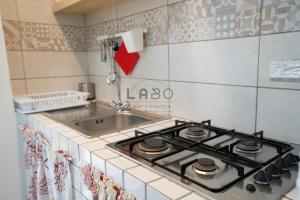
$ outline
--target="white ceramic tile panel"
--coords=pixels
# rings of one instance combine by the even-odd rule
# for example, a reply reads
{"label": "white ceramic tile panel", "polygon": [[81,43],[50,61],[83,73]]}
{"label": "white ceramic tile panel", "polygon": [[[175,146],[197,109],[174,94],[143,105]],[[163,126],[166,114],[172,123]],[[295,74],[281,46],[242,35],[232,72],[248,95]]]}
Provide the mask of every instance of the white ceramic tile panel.
{"label": "white ceramic tile panel", "polygon": [[8,20],[12,20],[16,21],[18,20],[18,16],[17,9],[16,0],[1,0],[0,3],[0,9],[2,17],[2,19]]}
{"label": "white ceramic tile panel", "polygon": [[[111,5],[108,5],[100,8],[94,11],[87,13],[85,17],[85,22],[87,26],[93,25],[96,24],[107,21],[111,20],[115,18],[116,18],[116,8],[115,4]],[[111,1],[115,1],[113,0],[108,0]]]}
{"label": "white ceramic tile panel", "polygon": [[146,190],[146,199],[149,200],[169,200],[171,199],[167,197],[163,194],[156,190],[151,187],[148,186],[150,185],[147,185]]}
{"label": "white ceramic tile panel", "polygon": [[73,187],[73,200],[82,200],[82,198],[80,192],[79,192],[75,189]]}
{"label": "white ceramic tile panel", "polygon": [[155,125],[157,126],[154,126],[142,128],[142,131],[151,132],[157,131],[166,128],[164,127],[159,125]]}
{"label": "white ceramic tile panel", "polygon": [[148,183],[155,180],[160,178],[161,177],[157,174],[141,166],[140,166],[126,170],[126,173],[129,174],[134,177],[140,180],[145,183]]}
{"label": "white ceramic tile panel", "polygon": [[118,157],[116,158],[110,159],[106,161],[106,172],[108,177],[109,177],[117,183],[122,187],[123,187],[123,170],[129,169],[134,167],[138,165],[137,164],[123,157]]}
{"label": "white ceramic tile panel", "polygon": [[167,0],[150,0],[152,1],[146,0],[119,0],[118,4],[117,5],[117,17],[121,17],[148,10],[162,6],[167,4]]}
{"label": "white ceramic tile panel", "polygon": [[[163,91],[167,90],[169,88],[169,84],[168,81],[154,80],[139,79],[129,78],[122,78],[121,81],[121,95],[123,100],[128,100],[130,103],[132,108],[144,111],[151,112],[164,115],[168,114],[169,110],[168,105],[168,100],[163,97]],[[159,89],[160,91],[160,98],[156,99],[151,99],[151,93],[153,93],[153,89]],[[145,97],[139,98],[141,90],[145,91],[146,89],[148,94],[147,99],[143,98]],[[136,99],[131,99],[134,97]]]}
{"label": "white ceramic tile panel", "polygon": [[200,121],[210,119],[212,119],[212,123],[222,127],[233,128],[233,127],[239,130],[250,132],[254,131],[255,122],[256,88],[229,86],[203,84],[193,83],[171,82],[171,87],[174,92],[174,96],[171,100],[171,114],[177,116],[188,118]]}
{"label": "white ceramic tile panel", "polygon": [[47,52],[45,51],[41,52],[33,51],[35,52],[28,51],[24,53],[24,64],[26,76],[27,78],[50,77],[67,76],[71,76],[88,75],[88,67],[87,52]]}
{"label": "white ceramic tile panel", "polygon": [[103,140],[100,140],[98,141],[86,143],[81,145],[82,147],[89,151],[94,151],[102,149],[106,147],[107,142]]}
{"label": "white ceramic tile panel", "polygon": [[22,80],[12,80],[11,82],[11,86],[13,95],[21,95],[26,94],[26,82],[23,78]]}
{"label": "white ceramic tile panel", "polygon": [[111,137],[105,139],[106,142],[111,143],[127,139],[128,138],[129,138],[127,135],[123,134],[120,135]]}
{"label": "white ceramic tile panel", "polygon": [[180,199],[181,200],[205,200],[205,198],[203,198],[194,193],[188,195],[187,196]]}
{"label": "white ceramic tile panel", "polygon": [[287,197],[291,199],[297,200],[297,189],[295,188],[293,189],[288,193],[285,195]]}
{"label": "white ceramic tile panel", "polygon": [[183,0],[168,0],[168,4],[176,3],[181,1],[185,1]]}
{"label": "white ceramic tile panel", "polygon": [[190,81],[212,83],[229,84],[253,86],[256,86],[257,76],[258,50],[258,37],[247,37],[249,38],[229,39],[225,40],[205,41],[188,43],[172,44],[170,46],[170,79],[175,80]]}
{"label": "white ceramic tile panel", "polygon": [[22,52],[20,51],[7,51],[8,62],[9,66],[10,76],[11,79],[20,79],[24,78],[24,72],[23,63]]}
{"label": "white ceramic tile panel", "polygon": [[258,103],[257,130],[264,130],[266,136],[267,136],[294,143],[300,144],[300,139],[298,135],[297,130],[299,130],[300,126],[299,122],[300,118],[300,92],[291,90],[267,89],[259,89],[258,96]]}
{"label": "white ceramic tile panel", "polygon": [[56,24],[69,25],[84,26],[84,16],[82,15],[54,15],[52,8],[52,0],[38,0],[40,1],[32,0],[17,0],[18,10],[19,20],[22,21],[30,22],[43,23]]}
{"label": "white ceramic tile panel", "polygon": [[80,145],[81,144],[92,142],[99,141],[99,138],[94,138],[90,139],[83,136],[79,136],[79,137],[70,138],[70,140],[71,140],[75,143]]}
{"label": "white ceramic tile panel", "polygon": [[135,137],[135,131],[130,131],[132,132],[123,133],[129,137]]}
{"label": "white ceramic tile panel", "polygon": [[91,152],[84,148],[80,145],[79,148],[79,154],[80,160],[80,164],[90,164],[91,162]]}
{"label": "white ceramic tile panel", "polygon": [[108,134],[104,135],[98,137],[101,139],[104,139],[112,137],[117,136],[121,134],[120,132],[117,132]]}
{"label": "white ceramic tile panel", "polygon": [[79,167],[80,163],[80,157],[78,143],[77,145],[74,141],[70,140],[69,141],[68,146],[68,150],[70,155],[72,158],[72,162],[75,166]]}
{"label": "white ceramic tile panel", "polygon": [[146,183],[145,183],[133,176],[125,172],[124,173],[124,187],[123,185],[124,190],[133,194],[134,194],[135,197],[140,200],[145,200],[146,198]]}
{"label": "white ceramic tile panel", "polygon": [[260,54],[259,80],[259,86],[269,87],[288,88],[295,88],[300,89],[300,82],[287,82],[271,80],[270,77],[270,63],[275,60],[283,60],[300,59],[300,48],[299,50],[300,42],[300,35],[299,31],[294,33],[286,33],[282,34],[266,35],[261,37]]}
{"label": "white ceramic tile panel", "polygon": [[119,156],[119,155],[107,149],[103,149],[96,151],[92,153],[92,161],[93,165],[100,169],[100,170],[106,174],[106,160],[109,159],[114,158]]}
{"label": "white ceramic tile panel", "polygon": [[[171,199],[177,199],[182,197],[190,193],[190,191],[175,183],[165,178],[161,178],[148,184],[147,187],[152,188],[158,192],[162,193],[162,194]],[[151,195],[147,193],[147,199],[154,199],[150,196],[148,195]]]}
{"label": "white ceramic tile panel", "polygon": [[79,168],[73,165],[70,166],[71,172],[72,181],[72,185],[77,191],[81,192],[81,181],[80,179],[81,173]]}
{"label": "white ceramic tile panel", "polygon": [[105,148],[105,146],[108,143],[102,140],[101,140],[93,142],[85,143],[79,146],[80,159],[81,163],[91,163],[91,152],[94,151]]}
{"label": "white ceramic tile panel", "polygon": [[70,138],[77,137],[81,136],[82,135],[77,132],[72,130],[68,130],[70,131],[61,132],[63,133],[60,133],[66,137]]}
{"label": "white ceramic tile panel", "polygon": [[100,158],[100,157],[93,153],[91,154],[92,158],[91,156],[92,161],[92,165],[96,167],[98,169],[103,173],[106,174],[106,170],[105,163],[106,162],[105,159]]}
{"label": "white ceramic tile panel", "polygon": [[79,83],[88,81],[88,77],[86,76],[80,76],[76,77],[64,77],[52,78],[32,79],[27,79],[27,83],[28,93],[48,92],[50,91],[69,90],[78,90],[78,85]]}
{"label": "white ceramic tile panel", "polygon": [[92,75],[101,75],[106,76],[111,70],[111,63],[109,59],[109,55],[107,51],[107,59],[108,59],[106,63],[105,62],[101,62],[100,51],[90,51],[89,53],[88,51],[89,74]]}
{"label": "white ceramic tile panel", "polygon": [[[141,52],[139,52],[140,56],[140,58],[137,64],[130,75],[128,77],[140,78],[151,79],[156,79],[167,80],[168,78],[168,45],[157,45],[155,46],[151,46],[145,47],[145,49]],[[122,77],[126,77],[125,73],[121,70],[121,75]]]}
{"label": "white ceramic tile panel", "polygon": [[113,85],[108,85],[105,77],[99,76],[90,76],[90,81],[94,83],[95,83],[96,97],[97,100],[105,101],[107,102],[111,102],[111,101],[116,99],[117,96]]}
{"label": "white ceramic tile panel", "polygon": [[63,135],[61,134],[59,134],[60,148],[61,150],[68,151],[69,149],[68,145],[69,141],[69,139]]}

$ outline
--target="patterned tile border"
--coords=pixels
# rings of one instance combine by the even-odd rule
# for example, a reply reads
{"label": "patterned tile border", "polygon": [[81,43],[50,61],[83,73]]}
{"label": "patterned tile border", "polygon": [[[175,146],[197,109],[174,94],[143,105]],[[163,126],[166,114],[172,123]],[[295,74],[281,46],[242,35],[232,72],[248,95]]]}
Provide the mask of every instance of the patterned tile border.
{"label": "patterned tile border", "polygon": [[120,18],[102,23],[96,25],[88,26],[86,30],[87,42],[87,50],[98,50],[99,46],[96,41],[98,36],[127,31],[134,28],[145,28],[148,32],[145,38],[146,45],[153,45],[166,44],[168,41],[168,25],[167,6],[158,8],[141,13],[129,16]]}
{"label": "patterned tile border", "polygon": [[262,34],[268,34],[282,32],[287,32],[300,30],[300,1],[298,0],[266,0],[262,1],[264,2],[262,13],[262,25],[261,23]]}
{"label": "patterned tile border", "polygon": [[218,0],[214,1],[206,0],[189,0],[175,4],[169,6],[169,43],[216,39],[221,38],[242,37],[258,35],[259,31],[260,5],[261,7],[260,1],[256,0]]}
{"label": "patterned tile border", "polygon": [[5,35],[7,50],[14,50],[37,51],[85,51],[86,42],[85,37],[85,27],[71,26],[64,26],[44,24],[33,23],[25,22],[9,21],[3,20],[3,24]]}
{"label": "patterned tile border", "polygon": [[270,34],[274,33],[300,31],[300,0],[213,0],[186,0],[173,4],[105,22],[87,27],[69,26],[64,26],[45,24],[11,21],[3,21],[6,42],[8,50],[44,51],[75,51],[100,50],[96,37],[103,35],[126,31],[133,28],[140,27],[146,28],[148,32],[145,38],[146,45],[158,45],[162,44],[184,42],[242,37],[255,36],[262,34]]}

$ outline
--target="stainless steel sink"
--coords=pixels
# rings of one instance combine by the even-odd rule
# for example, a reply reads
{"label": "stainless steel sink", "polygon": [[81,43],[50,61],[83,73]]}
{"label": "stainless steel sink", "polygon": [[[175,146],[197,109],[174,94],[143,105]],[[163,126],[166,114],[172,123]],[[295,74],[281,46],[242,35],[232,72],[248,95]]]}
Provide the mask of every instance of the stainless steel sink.
{"label": "stainless steel sink", "polygon": [[97,104],[92,104],[88,107],[84,107],[72,109],[66,109],[54,111],[46,113],[47,116],[76,130],[85,136],[91,138],[131,128],[142,125],[156,122],[168,118],[162,116],[139,112],[134,110],[128,111],[116,112],[108,106],[102,104],[96,103]]}
{"label": "stainless steel sink", "polygon": [[77,129],[82,131],[85,134],[90,137],[102,135],[106,133],[108,133],[122,130],[126,129],[130,127],[147,122],[151,122],[152,120],[143,116],[137,115],[130,112],[127,112],[123,113],[117,113],[113,115],[105,116],[100,116],[82,120],[76,121],[73,122],[74,126],[77,126]]}

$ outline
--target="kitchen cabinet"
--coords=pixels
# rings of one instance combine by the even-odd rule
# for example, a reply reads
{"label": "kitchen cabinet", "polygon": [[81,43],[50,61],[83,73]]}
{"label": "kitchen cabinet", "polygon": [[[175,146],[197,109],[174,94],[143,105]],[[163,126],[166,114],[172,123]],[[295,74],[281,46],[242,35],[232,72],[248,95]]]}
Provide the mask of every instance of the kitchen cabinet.
{"label": "kitchen cabinet", "polygon": [[53,0],[53,9],[54,13],[67,14],[83,14],[97,9],[103,7],[114,4],[115,3],[120,0]]}

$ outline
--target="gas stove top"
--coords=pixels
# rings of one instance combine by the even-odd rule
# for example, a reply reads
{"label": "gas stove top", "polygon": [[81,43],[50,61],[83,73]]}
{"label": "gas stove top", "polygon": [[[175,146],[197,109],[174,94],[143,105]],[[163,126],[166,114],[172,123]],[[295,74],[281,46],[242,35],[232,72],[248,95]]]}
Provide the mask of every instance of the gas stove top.
{"label": "gas stove top", "polygon": [[136,137],[117,142],[109,145],[111,147],[145,164],[150,166],[167,175],[172,177],[185,184],[196,191],[208,197],[215,199],[240,199],[242,194],[243,199],[279,199],[288,192],[295,186],[297,176],[298,168],[300,146],[286,143],[264,137],[263,131],[247,134],[234,130],[228,130],[212,126],[210,120],[199,123],[182,121],[176,120],[174,126],[150,133],[145,133],[136,131]]}

